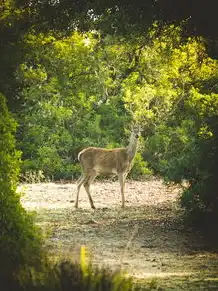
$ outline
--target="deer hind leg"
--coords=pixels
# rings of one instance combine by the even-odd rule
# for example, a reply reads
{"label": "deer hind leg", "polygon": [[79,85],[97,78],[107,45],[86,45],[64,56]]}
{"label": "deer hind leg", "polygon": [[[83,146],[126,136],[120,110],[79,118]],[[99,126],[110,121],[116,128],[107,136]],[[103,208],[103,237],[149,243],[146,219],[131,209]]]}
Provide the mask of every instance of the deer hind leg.
{"label": "deer hind leg", "polygon": [[118,176],[121,190],[122,202],[122,208],[124,208],[125,202],[124,192],[125,178],[125,174],[123,173],[119,173]]}
{"label": "deer hind leg", "polygon": [[89,180],[88,178],[84,183],[84,187],[87,193],[92,210],[93,209],[95,209],[95,208],[91,195],[90,190],[90,186],[96,177],[97,176],[96,171],[93,170],[90,174],[89,176]]}
{"label": "deer hind leg", "polygon": [[77,193],[75,205],[75,208],[78,208],[78,202],[80,189],[81,187],[86,181],[87,180],[89,179],[89,176],[88,176],[84,174],[79,178],[77,188]]}
{"label": "deer hind leg", "polygon": [[78,185],[84,176],[83,174],[82,174],[77,181],[77,185]]}

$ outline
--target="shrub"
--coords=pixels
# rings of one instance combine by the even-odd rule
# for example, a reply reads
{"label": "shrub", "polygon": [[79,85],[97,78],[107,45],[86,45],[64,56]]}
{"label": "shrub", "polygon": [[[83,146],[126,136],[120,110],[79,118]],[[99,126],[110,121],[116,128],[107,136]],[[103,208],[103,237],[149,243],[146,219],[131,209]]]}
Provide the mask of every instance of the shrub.
{"label": "shrub", "polygon": [[141,179],[147,176],[152,175],[152,170],[149,169],[147,165],[146,161],[143,160],[143,158],[140,153],[136,153],[136,155],[134,159],[134,162],[133,166],[129,175],[129,178],[137,180],[137,179]]}
{"label": "shrub", "polygon": [[20,203],[20,198],[16,191],[16,186],[18,178],[20,153],[16,150],[15,145],[14,133],[16,128],[16,124],[14,120],[8,112],[4,97],[0,93],[0,174],[0,254],[0,286],[4,281],[13,282],[12,278],[19,269],[27,264],[36,266],[40,260],[40,234],[38,229],[34,226],[32,217],[26,213]]}
{"label": "shrub", "polygon": [[81,257],[79,263],[73,263],[68,259],[63,260],[59,258],[57,263],[46,260],[39,272],[32,268],[26,268],[20,273],[19,280],[14,281],[14,290],[18,291],[22,290],[35,291],[89,291],[122,291],[139,290],[139,288],[136,289],[131,279],[132,278],[126,278],[120,271],[114,271],[104,268],[93,267],[87,259],[85,248],[81,247]]}

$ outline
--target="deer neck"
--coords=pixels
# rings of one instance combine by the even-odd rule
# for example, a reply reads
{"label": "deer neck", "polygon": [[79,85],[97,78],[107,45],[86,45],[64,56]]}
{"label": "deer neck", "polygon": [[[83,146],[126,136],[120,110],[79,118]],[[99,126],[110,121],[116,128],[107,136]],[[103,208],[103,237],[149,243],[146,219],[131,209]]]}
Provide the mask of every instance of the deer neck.
{"label": "deer neck", "polygon": [[137,149],[137,147],[138,139],[132,135],[131,134],[129,145],[127,147],[127,153],[129,157],[129,158],[131,161],[134,157],[136,153]]}

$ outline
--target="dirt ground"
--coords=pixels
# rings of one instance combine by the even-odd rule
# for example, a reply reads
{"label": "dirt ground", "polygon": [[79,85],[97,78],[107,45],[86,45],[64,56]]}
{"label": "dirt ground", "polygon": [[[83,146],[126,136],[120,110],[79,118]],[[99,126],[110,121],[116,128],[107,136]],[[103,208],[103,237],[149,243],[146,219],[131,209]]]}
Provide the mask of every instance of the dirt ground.
{"label": "dirt ground", "polygon": [[126,208],[121,210],[121,196],[119,190],[119,185],[117,181],[95,182],[92,188],[92,197],[97,210],[91,210],[85,190],[81,188],[79,203],[79,209],[74,209],[73,203],[76,193],[76,183],[60,184],[51,183],[25,184],[20,185],[20,191],[24,192],[21,199],[23,206],[28,210],[36,212],[36,222],[47,234],[46,247],[52,255],[61,254],[79,261],[79,252],[81,245],[87,246],[93,264],[100,266],[108,266],[113,269],[120,268],[136,280],[144,281],[150,281],[150,285],[157,290],[218,290],[218,251],[207,244],[201,235],[183,227],[181,219],[182,211],[179,206],[178,199],[182,189],[178,187],[166,187],[161,180],[151,179],[143,182],[135,181],[126,181]]}

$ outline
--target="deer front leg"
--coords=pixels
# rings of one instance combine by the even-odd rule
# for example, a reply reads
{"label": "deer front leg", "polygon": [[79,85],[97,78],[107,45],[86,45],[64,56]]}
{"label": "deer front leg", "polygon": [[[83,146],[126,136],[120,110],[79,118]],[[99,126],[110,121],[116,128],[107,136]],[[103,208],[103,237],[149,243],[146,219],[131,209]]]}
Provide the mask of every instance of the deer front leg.
{"label": "deer front leg", "polygon": [[125,177],[125,174],[123,173],[119,173],[118,177],[119,179],[121,193],[122,199],[122,208],[124,208],[125,201],[124,192]]}
{"label": "deer front leg", "polygon": [[95,208],[91,195],[90,190],[90,186],[92,182],[93,182],[97,175],[95,171],[92,171],[90,174],[89,179],[84,183],[84,187],[87,193],[92,210],[93,209],[95,209]]}

